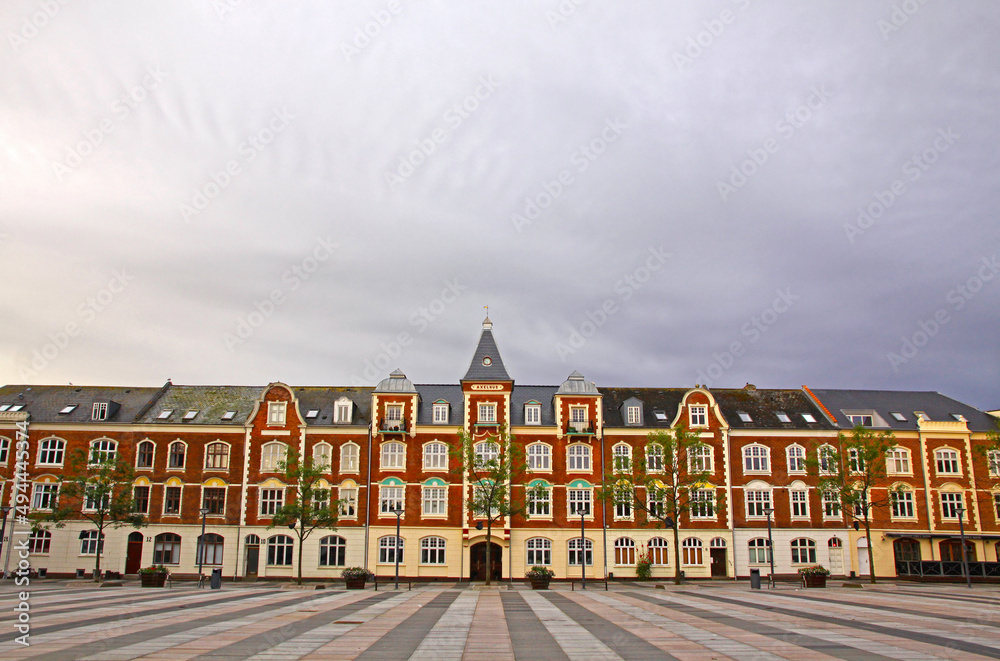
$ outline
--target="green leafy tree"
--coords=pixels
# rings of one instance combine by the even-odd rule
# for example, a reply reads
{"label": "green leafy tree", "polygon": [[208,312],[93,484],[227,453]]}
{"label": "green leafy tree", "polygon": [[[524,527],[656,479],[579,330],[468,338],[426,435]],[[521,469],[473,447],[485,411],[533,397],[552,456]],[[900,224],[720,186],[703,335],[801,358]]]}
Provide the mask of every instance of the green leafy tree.
{"label": "green leafy tree", "polygon": [[876,584],[876,576],[871,535],[871,522],[876,509],[889,507],[897,493],[892,489],[886,488],[883,496],[876,496],[872,488],[885,486],[887,471],[886,457],[888,452],[898,445],[893,433],[884,431],[878,432],[857,425],[849,436],[839,432],[836,445],[823,445],[818,448],[814,456],[807,459],[806,463],[809,473],[818,477],[818,487],[821,493],[833,494],[838,500],[842,511],[858,525],[864,526],[868,548],[870,583]]}
{"label": "green leafy tree", "polygon": [[66,474],[68,478],[61,483],[58,496],[52,508],[46,511],[36,512],[33,516],[37,528],[46,528],[45,523],[52,523],[58,528],[64,527],[66,521],[83,519],[92,523],[97,530],[98,538],[95,559],[94,580],[99,582],[101,573],[101,561],[106,530],[128,526],[139,528],[147,524],[143,515],[134,511],[133,490],[134,470],[118,453],[101,450],[94,446],[89,454],[82,449],[72,453],[68,461]]}
{"label": "green leafy tree", "polygon": [[674,429],[649,432],[644,450],[639,450],[635,458],[614,455],[611,473],[604,476],[603,486],[598,492],[598,498],[615,506],[627,506],[634,510],[645,513],[648,522],[673,530],[674,564],[674,583],[680,584],[680,557],[679,526],[680,518],[696,509],[708,513],[720,505],[716,500],[716,490],[708,486],[712,476],[710,458],[705,449],[711,449],[682,425]]}
{"label": "green leafy tree", "polygon": [[338,520],[340,501],[331,501],[331,490],[319,483],[324,479],[324,474],[330,470],[330,466],[323,463],[316,463],[311,456],[300,461],[298,453],[294,448],[290,448],[282,461],[278,462],[278,469],[282,474],[285,482],[291,485],[291,496],[286,496],[286,502],[275,511],[269,529],[285,525],[294,532],[298,540],[297,582],[302,585],[302,555],[305,540],[317,529],[335,530]]}

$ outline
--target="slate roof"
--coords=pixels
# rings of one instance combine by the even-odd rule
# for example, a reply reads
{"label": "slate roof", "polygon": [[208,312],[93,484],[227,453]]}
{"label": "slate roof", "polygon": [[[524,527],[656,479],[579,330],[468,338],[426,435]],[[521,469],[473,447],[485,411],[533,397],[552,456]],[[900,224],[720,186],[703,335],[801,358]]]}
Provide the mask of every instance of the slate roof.
{"label": "slate roof", "polygon": [[[488,320],[484,323],[484,327],[469,368],[462,381],[512,381],[505,368],[499,350],[492,333],[492,325]],[[483,359],[489,357],[490,365],[484,365]]]}
{"label": "slate roof", "polygon": [[554,386],[514,386],[511,398],[511,425],[525,425],[524,406],[528,401],[537,401],[541,406],[540,426],[555,426],[555,414],[553,399],[558,389]]}
{"label": "slate roof", "polygon": [[[749,387],[741,389],[710,390],[731,429],[817,429],[832,430],[838,428],[828,420],[821,409],[800,389],[758,389]],[[811,424],[804,419],[803,414],[811,414],[817,422]],[[780,412],[785,413],[791,422],[783,422],[777,417]],[[750,422],[743,421],[740,416],[741,411],[751,418]]]}
{"label": "slate roof", "polygon": [[[913,431],[918,431],[916,411],[922,411],[932,421],[956,421],[952,414],[964,415],[971,431],[985,432],[996,429],[996,419],[984,412],[934,391],[839,390],[829,389],[812,389],[813,393],[834,416],[841,427],[848,429],[855,427],[843,411],[862,413],[868,411],[875,411],[885,424],[876,428]],[[891,412],[901,413],[907,420],[899,422]]]}
{"label": "slate roof", "polygon": [[[24,405],[23,411],[30,413],[30,423],[132,423],[145,406],[152,400],[160,389],[155,387],[83,386],[21,385],[0,386],[0,406],[5,404]],[[102,421],[92,421],[93,404],[98,402],[115,403],[120,406],[108,406],[108,417]],[[59,414],[60,409],[76,404],[75,408],[68,414]]]}
{"label": "slate roof", "polygon": [[349,426],[368,426],[371,420],[370,414],[372,387],[298,387],[293,390],[298,401],[301,415],[305,417],[312,408],[319,411],[315,418],[305,418],[306,425],[326,426],[335,424],[335,403],[343,397],[350,399],[354,403],[352,421]]}
{"label": "slate roof", "polygon": [[[604,427],[613,427],[640,426],[654,428],[669,428],[671,422],[677,414],[678,407],[688,389],[682,388],[610,388],[600,387],[599,391],[602,396]],[[643,423],[639,425],[626,425],[625,412],[622,405],[633,397],[642,402]],[[655,411],[664,411],[666,420],[657,419]]]}
{"label": "slate roof", "polygon": [[[197,386],[168,384],[161,396],[155,399],[149,409],[136,418],[136,423],[147,424],[202,424],[243,426],[253,410],[255,404],[263,395],[266,387],[254,386]],[[235,416],[226,421],[222,416],[228,411],[235,411]],[[164,410],[173,411],[167,419],[158,417]],[[198,411],[193,418],[184,419],[188,411]]]}
{"label": "slate roof", "polygon": [[462,425],[464,398],[462,388],[458,385],[422,384],[415,387],[419,394],[418,417],[418,425],[433,425],[433,403],[442,399],[450,404],[448,425]]}

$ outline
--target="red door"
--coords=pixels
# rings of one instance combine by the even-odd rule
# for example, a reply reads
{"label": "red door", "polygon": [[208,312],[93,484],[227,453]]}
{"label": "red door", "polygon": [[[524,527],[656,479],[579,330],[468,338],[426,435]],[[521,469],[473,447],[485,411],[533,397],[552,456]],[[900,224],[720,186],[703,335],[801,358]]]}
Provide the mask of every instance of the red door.
{"label": "red door", "polygon": [[143,539],[142,533],[134,532],[128,536],[125,570],[125,574],[136,574],[141,567]]}

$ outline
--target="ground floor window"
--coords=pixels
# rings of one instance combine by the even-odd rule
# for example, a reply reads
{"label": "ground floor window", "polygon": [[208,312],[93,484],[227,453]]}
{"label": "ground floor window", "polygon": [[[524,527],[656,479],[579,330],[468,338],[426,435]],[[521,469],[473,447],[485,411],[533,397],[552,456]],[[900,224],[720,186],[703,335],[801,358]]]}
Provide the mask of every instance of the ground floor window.
{"label": "ground floor window", "polygon": [[154,543],[153,564],[179,564],[181,537],[173,533],[163,533],[158,535],[154,539]]}
{"label": "ground floor window", "polygon": [[893,544],[895,559],[898,562],[919,562],[921,559],[920,544],[915,539],[896,539]]}
{"label": "ground floor window", "polygon": [[668,543],[666,539],[659,537],[654,537],[648,541],[648,549],[652,565],[655,566],[665,566],[669,564]]}
{"label": "ground floor window", "polygon": [[696,538],[686,538],[682,544],[683,564],[688,565],[699,565],[703,564],[703,545],[701,540]]}
{"label": "ground floor window", "polygon": [[768,540],[764,538],[750,539],[748,543],[749,557],[749,564],[765,564],[770,562],[770,546]]}
{"label": "ground floor window", "polygon": [[635,565],[635,542],[630,538],[624,537],[616,540],[614,544],[615,552],[615,565]]}
{"label": "ground floor window", "polygon": [[224,539],[220,534],[208,533],[203,538],[199,536],[200,545],[199,545],[197,561],[199,564],[214,565],[223,565],[223,559]]}
{"label": "ground floor window", "polygon": [[791,545],[791,560],[793,564],[816,564],[816,545],[814,540],[803,538],[792,540]]}
{"label": "ground floor window", "polygon": [[346,566],[346,541],[343,537],[337,536],[328,536],[320,539],[320,553],[319,566]]}
{"label": "ground floor window", "polygon": [[445,554],[446,540],[439,537],[429,537],[421,539],[421,564],[437,564],[441,565],[445,564]]}
{"label": "ground floor window", "polygon": [[378,562],[381,564],[394,564],[398,554],[400,562],[402,561],[403,543],[403,539],[392,536],[386,536],[379,539],[379,558]]}
{"label": "ground floor window", "polygon": [[267,540],[267,565],[272,566],[291,566],[292,562],[294,543],[292,537],[285,535],[275,535]]}
{"label": "ground floor window", "polygon": [[587,566],[593,566],[593,545],[592,541],[588,539],[581,542],[581,539],[577,538],[569,541],[568,547],[569,551],[568,562],[569,566],[581,566],[581,558]]}
{"label": "ground floor window", "polygon": [[33,530],[29,536],[28,541],[29,547],[28,551],[32,554],[48,554],[50,549],[51,533],[46,530]]}
{"label": "ground floor window", "polygon": [[551,565],[551,549],[552,545],[550,540],[543,538],[532,538],[527,540],[527,566],[544,565]]}

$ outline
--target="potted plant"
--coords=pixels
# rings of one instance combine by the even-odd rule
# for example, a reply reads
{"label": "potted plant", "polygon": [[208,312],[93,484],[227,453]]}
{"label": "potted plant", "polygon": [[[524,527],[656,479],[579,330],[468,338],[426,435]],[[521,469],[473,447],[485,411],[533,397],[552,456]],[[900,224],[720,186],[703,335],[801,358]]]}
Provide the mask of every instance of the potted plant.
{"label": "potted plant", "polygon": [[827,579],[831,572],[820,564],[801,568],[798,571],[802,579],[804,587],[825,588]]}
{"label": "potted plant", "polygon": [[162,565],[152,565],[145,568],[141,568],[138,572],[142,587],[164,587],[169,571]]}
{"label": "potted plant", "polygon": [[342,570],[341,575],[345,581],[346,589],[364,589],[367,580],[374,577],[373,573],[362,567],[349,567]]}
{"label": "potted plant", "polygon": [[530,583],[532,588],[536,590],[543,589],[548,589],[550,582],[555,573],[545,566],[534,566],[525,574]]}
{"label": "potted plant", "polygon": [[636,565],[636,575],[639,581],[646,581],[651,579],[652,569],[651,559],[648,553],[647,554],[643,554],[638,557]]}

